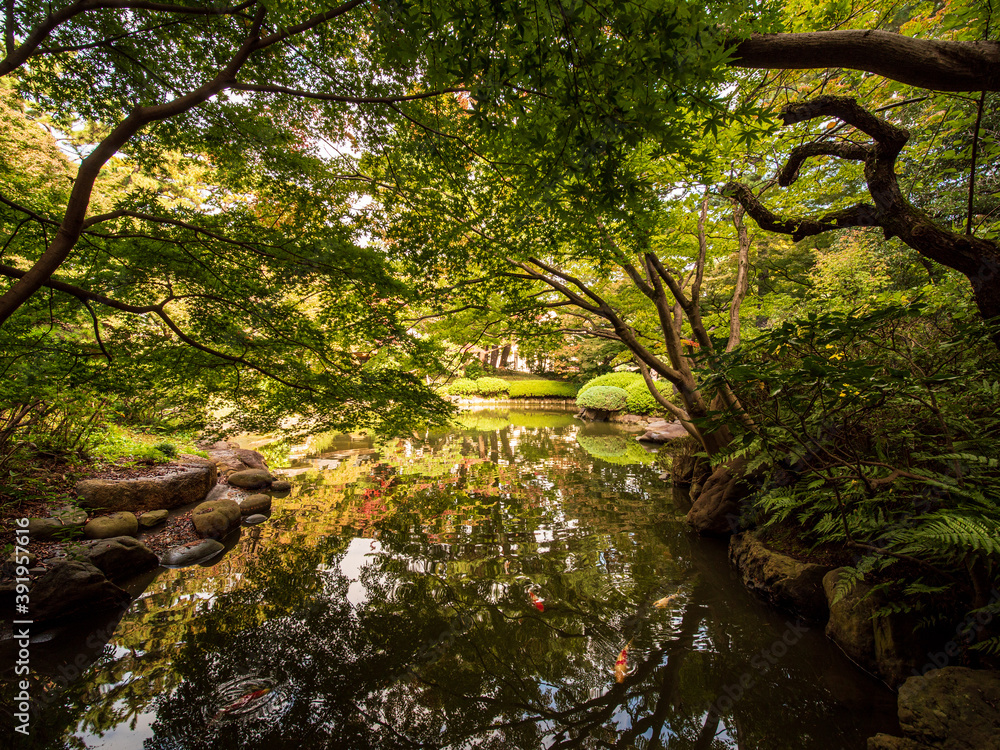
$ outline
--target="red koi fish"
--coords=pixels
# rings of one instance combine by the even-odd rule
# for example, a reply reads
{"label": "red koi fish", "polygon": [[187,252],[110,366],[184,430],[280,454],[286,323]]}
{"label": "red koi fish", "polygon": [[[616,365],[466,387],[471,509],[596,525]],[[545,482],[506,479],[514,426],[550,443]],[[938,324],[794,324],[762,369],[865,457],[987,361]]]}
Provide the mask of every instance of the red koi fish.
{"label": "red koi fish", "polygon": [[536,609],[540,612],[544,612],[544,599],[539,597],[533,592],[529,591],[528,593],[531,600]]}
{"label": "red koi fish", "polygon": [[631,644],[631,639],[628,644],[621,651],[615,663],[615,667],[614,671],[616,683],[623,683],[628,673],[627,653]]}
{"label": "red koi fish", "polygon": [[227,714],[244,707],[256,699],[270,692],[270,688],[262,688],[246,694],[239,698],[231,704],[220,710],[213,718],[209,725],[210,726]]}

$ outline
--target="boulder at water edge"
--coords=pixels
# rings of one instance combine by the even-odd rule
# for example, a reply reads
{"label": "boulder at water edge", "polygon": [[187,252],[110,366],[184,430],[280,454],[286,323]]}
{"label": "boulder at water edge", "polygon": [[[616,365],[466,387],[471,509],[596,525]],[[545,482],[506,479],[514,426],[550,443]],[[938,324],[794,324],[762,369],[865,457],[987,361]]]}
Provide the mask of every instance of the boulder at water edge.
{"label": "boulder at water edge", "polygon": [[679,422],[668,422],[662,421],[648,425],[645,433],[636,439],[643,442],[663,443],[680,438],[687,437],[689,434]]}
{"label": "boulder at water edge", "polygon": [[283,480],[277,480],[271,483],[271,490],[276,493],[287,492],[291,490],[291,483],[287,481]]}
{"label": "boulder at water edge", "polygon": [[912,676],[900,687],[898,697],[898,715],[904,738],[880,734],[868,740],[868,750],[900,750],[936,748],[943,750],[1000,750],[1000,671],[974,670],[963,667],[946,667],[929,671],[923,676]]}
{"label": "boulder at water edge", "polygon": [[261,469],[251,469],[235,472],[229,475],[228,480],[229,484],[240,489],[255,489],[270,486],[273,480],[272,476],[268,471]]}
{"label": "boulder at water edge", "polygon": [[853,661],[891,686],[899,686],[917,668],[926,661],[926,654],[936,651],[941,634],[930,628],[916,629],[920,616],[914,613],[898,613],[874,616],[874,612],[885,605],[885,599],[877,593],[872,594],[872,587],[862,582],[855,583],[852,589],[837,599],[837,585],[844,569],[838,568],[825,574],[823,581],[830,613],[825,632]]}
{"label": "boulder at water edge", "polygon": [[191,517],[198,534],[204,538],[218,539],[224,536],[233,528],[238,525],[241,517],[240,507],[233,500],[225,499],[206,502],[199,505],[192,513]]}
{"label": "boulder at water edge", "polygon": [[161,565],[172,567],[183,567],[202,563],[216,556],[226,548],[222,543],[213,539],[199,540],[168,549],[161,558]]}
{"label": "boulder at water edge", "polygon": [[131,536],[121,536],[82,544],[77,555],[78,559],[84,559],[103,572],[106,577],[114,581],[121,580],[159,566],[159,558],[144,544]]}
{"label": "boulder at water edge", "polygon": [[831,567],[801,562],[770,548],[750,532],[732,536],[729,546],[729,558],[739,573],[745,586],[754,591],[775,606],[814,622],[826,622],[828,615],[828,606],[823,584],[823,577]]}
{"label": "boulder at water edge", "polygon": [[265,494],[257,494],[246,497],[240,504],[240,510],[243,515],[259,514],[267,512],[271,509],[272,501],[271,497]]}
{"label": "boulder at water edge", "polygon": [[127,593],[109,581],[99,569],[89,562],[81,560],[66,560],[49,569],[32,587],[30,593],[30,614],[35,623],[49,622],[83,614],[89,615],[96,614],[103,609],[111,609],[123,606],[131,600]]}
{"label": "boulder at water edge", "polygon": [[712,536],[728,536],[735,530],[740,511],[740,502],[749,495],[750,489],[743,478],[747,460],[741,457],[719,465],[706,480],[687,514],[686,519],[690,526],[703,535]]}
{"label": "boulder at water edge", "polygon": [[117,512],[104,516],[100,516],[92,519],[84,526],[84,535],[89,539],[103,539],[122,536],[134,536],[138,531],[139,526],[136,516],[130,512]]}
{"label": "boulder at water edge", "polygon": [[204,499],[204,502],[207,502],[224,499],[228,499],[236,501],[243,493],[235,487],[228,484],[219,483],[212,488]]}

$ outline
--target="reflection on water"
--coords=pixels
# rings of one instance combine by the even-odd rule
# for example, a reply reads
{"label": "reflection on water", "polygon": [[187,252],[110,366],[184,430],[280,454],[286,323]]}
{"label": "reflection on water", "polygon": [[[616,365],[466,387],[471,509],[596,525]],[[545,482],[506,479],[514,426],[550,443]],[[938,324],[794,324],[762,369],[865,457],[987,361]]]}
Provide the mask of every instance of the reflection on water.
{"label": "reflection on water", "polygon": [[[565,413],[466,414],[462,430],[384,442],[342,436],[295,462],[295,488],[289,497],[276,499],[271,521],[244,534],[226,557],[211,566],[162,571],[122,618],[104,655],[63,693],[53,681],[50,702],[35,724],[40,747],[166,748],[612,748],[864,748],[866,736],[895,729],[893,695],[855,671],[818,630],[806,630],[759,605],[732,577],[721,545],[690,536],[672,499],[644,452],[631,450],[635,439],[611,425],[582,426]],[[625,679],[617,683],[614,664],[626,647]],[[662,609],[652,603],[673,593],[677,596]]]}

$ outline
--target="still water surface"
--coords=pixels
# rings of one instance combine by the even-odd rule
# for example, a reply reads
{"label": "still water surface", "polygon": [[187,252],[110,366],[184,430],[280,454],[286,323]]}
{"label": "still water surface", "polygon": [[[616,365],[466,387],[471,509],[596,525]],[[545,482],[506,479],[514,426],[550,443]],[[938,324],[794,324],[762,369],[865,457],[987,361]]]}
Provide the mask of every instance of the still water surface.
{"label": "still water surface", "polygon": [[[631,435],[612,425],[582,425],[564,412],[468,412],[459,431],[379,443],[346,435],[312,446],[312,454],[291,459],[294,489],[288,497],[276,499],[269,523],[244,530],[224,557],[210,566],[160,571],[135,585],[145,588],[118,624],[99,658],[47,707],[35,726],[42,746],[164,750],[178,748],[514,748],[863,749],[868,735],[895,729],[893,695],[852,667],[816,628],[808,630],[759,604],[733,577],[722,543],[698,539],[682,525],[684,497],[675,497]],[[52,670],[84,646],[64,638],[38,667]],[[675,594],[666,608],[652,603]]]}

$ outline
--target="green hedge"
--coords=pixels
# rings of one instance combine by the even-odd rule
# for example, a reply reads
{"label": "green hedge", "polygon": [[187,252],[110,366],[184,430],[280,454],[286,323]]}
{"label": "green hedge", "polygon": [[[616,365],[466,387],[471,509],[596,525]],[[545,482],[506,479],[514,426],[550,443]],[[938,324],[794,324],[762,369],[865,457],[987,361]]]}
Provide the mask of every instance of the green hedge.
{"label": "green hedge", "polygon": [[446,392],[451,395],[462,396],[467,396],[476,395],[477,391],[477,386],[476,381],[466,378],[459,378],[454,381],[447,387]]}
{"label": "green hedge", "polygon": [[575,398],[578,389],[570,383],[538,379],[509,382],[505,379],[487,376],[474,380],[467,378],[459,378],[443,389],[441,393],[463,397],[479,396],[489,398],[545,398],[549,397],[562,398]]}
{"label": "green hedge", "polygon": [[643,382],[642,374],[631,372],[613,372],[599,376],[588,381],[580,388],[579,394],[583,393],[587,390],[594,387],[610,386],[625,389],[637,382]]}
{"label": "green hedge", "polygon": [[622,388],[611,386],[594,386],[578,394],[576,402],[579,407],[609,411],[618,411],[625,408],[627,399],[627,392]]}
{"label": "green hedge", "polygon": [[475,380],[476,391],[480,396],[487,397],[496,397],[506,395],[509,388],[509,383],[501,378],[491,377],[482,377]]}
{"label": "green hedge", "polygon": [[546,397],[563,398],[574,398],[577,394],[577,388],[569,383],[538,379],[534,380],[514,381],[509,384],[509,397],[514,398],[542,398]]}

